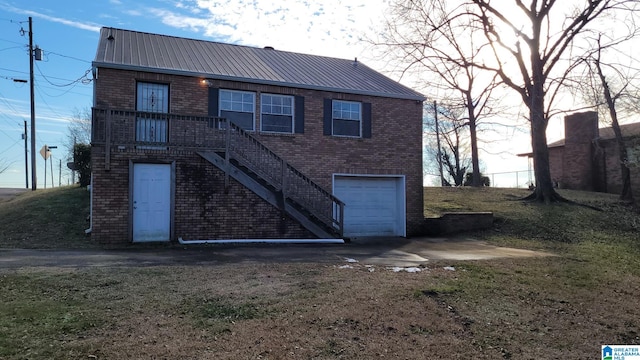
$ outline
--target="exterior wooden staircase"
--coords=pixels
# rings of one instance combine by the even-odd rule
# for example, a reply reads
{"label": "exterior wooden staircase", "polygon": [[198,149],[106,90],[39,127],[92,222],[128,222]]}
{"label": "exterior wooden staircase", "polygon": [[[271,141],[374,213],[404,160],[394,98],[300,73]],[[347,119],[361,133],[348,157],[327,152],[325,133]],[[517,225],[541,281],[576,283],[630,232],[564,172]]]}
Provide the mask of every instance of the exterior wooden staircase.
{"label": "exterior wooden staircase", "polygon": [[342,238],[343,232],[344,212],[344,203],[328,192],[292,166],[243,129],[233,123],[229,123],[222,119],[217,119],[225,134],[224,148],[211,150],[197,151],[199,155],[213,164],[224,172],[226,176],[225,183],[227,187],[230,176],[272,205],[290,216],[319,238]]}
{"label": "exterior wooden staircase", "polygon": [[[193,151],[225,172],[225,185],[229,186],[229,178],[233,178],[265,200],[293,218],[319,238],[342,238],[344,221],[344,203],[288,163],[243,129],[223,118],[180,115],[174,114],[139,112],[133,111],[93,108],[92,144],[105,145],[105,170],[110,168],[111,152],[115,149],[131,146],[144,151]],[[136,138],[136,122],[163,127],[166,131],[162,141],[142,141]]]}

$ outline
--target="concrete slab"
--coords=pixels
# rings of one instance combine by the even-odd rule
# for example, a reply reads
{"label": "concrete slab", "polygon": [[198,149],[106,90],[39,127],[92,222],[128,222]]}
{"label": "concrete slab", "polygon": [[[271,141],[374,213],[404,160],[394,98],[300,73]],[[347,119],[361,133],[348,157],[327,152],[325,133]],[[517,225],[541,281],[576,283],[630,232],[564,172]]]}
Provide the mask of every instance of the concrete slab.
{"label": "concrete slab", "polygon": [[446,241],[442,239],[420,238],[418,239],[389,239],[366,243],[362,242],[343,245],[275,245],[255,244],[242,246],[220,245],[174,248],[115,250],[46,250],[0,249],[0,268],[45,267],[134,267],[157,266],[204,266],[225,263],[288,263],[295,262],[331,264],[342,264],[351,258],[359,263],[381,266],[396,266],[401,267],[426,265],[430,262],[441,260],[482,260],[500,258],[517,258],[554,255],[549,253],[519,249],[499,247],[475,240],[453,241]]}

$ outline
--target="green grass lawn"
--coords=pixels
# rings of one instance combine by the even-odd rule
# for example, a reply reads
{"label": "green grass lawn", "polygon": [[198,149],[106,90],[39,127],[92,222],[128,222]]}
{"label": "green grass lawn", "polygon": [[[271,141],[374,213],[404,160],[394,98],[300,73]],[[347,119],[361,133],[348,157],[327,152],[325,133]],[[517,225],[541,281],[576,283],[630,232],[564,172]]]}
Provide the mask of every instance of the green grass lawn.
{"label": "green grass lawn", "polygon": [[84,232],[89,226],[88,216],[90,211],[89,202],[89,192],[85,189],[75,186],[71,187],[63,187],[33,192],[27,191],[10,200],[0,201],[0,248],[51,249],[59,248],[63,249],[76,248],[95,248],[96,246]]}

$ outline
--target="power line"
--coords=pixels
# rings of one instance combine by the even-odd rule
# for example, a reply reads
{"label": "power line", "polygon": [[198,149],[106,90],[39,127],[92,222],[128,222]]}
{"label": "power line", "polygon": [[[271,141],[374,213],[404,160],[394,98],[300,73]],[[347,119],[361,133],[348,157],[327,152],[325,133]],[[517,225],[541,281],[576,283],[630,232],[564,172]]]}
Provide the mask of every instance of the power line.
{"label": "power line", "polygon": [[84,74],[81,77],[66,84],[57,84],[50,81],[48,77],[43,74],[42,71],[37,63],[36,64],[36,69],[37,67],[39,73],[45,81],[49,83],[50,85],[58,87],[65,87],[74,85],[80,82],[84,84],[89,84],[92,80],[86,77],[90,73],[92,69],[90,69],[86,70]]}
{"label": "power line", "polygon": [[36,89],[36,90],[40,96],[40,100],[42,100],[50,111],[55,115],[60,118],[62,119],[65,118],[65,117],[56,111],[50,106],[46,100],[42,95],[41,89]]}
{"label": "power line", "polygon": [[0,151],[0,155],[5,153],[12,149],[14,146],[20,142],[21,142],[25,141],[23,139],[19,139],[16,141],[7,148],[4,150]]}
{"label": "power line", "polygon": [[1,133],[8,137],[9,139],[13,139],[14,137],[5,132],[4,130],[0,129],[0,133]]}
{"label": "power line", "polygon": [[[46,78],[70,82],[70,84],[76,82],[80,81],[86,84],[87,84],[94,80],[87,78],[87,76],[91,71],[93,69],[89,69],[85,71],[85,73],[79,78],[74,80],[70,79],[62,78],[51,76],[46,76]],[[0,70],[4,71],[15,72],[15,73],[28,75],[29,73],[27,72],[0,67]],[[42,73],[40,74],[43,78],[45,77]],[[51,84],[54,86],[59,86],[56,84]],[[40,72],[39,66],[38,68],[39,72]],[[48,82],[50,82],[46,79],[44,79]]]}
{"label": "power line", "polygon": [[39,85],[39,89],[42,90],[43,94],[49,97],[56,98],[60,97],[67,94],[72,94],[89,97],[93,96],[89,93],[85,93],[72,91],[71,90],[75,89],[77,85],[72,87],[65,90],[60,94],[58,95],[53,95],[48,93],[43,89],[48,89],[52,90],[61,91],[61,89],[56,87],[47,86]]}
{"label": "power line", "polygon": [[26,44],[10,40],[6,39],[0,38],[0,41],[2,41],[18,45],[25,46],[26,46]]}
{"label": "power line", "polygon": [[0,67],[0,70],[13,72],[17,73],[24,74],[28,75],[30,73],[28,72],[16,70],[11,69],[3,68]]}
{"label": "power line", "polygon": [[[22,117],[18,111],[7,99],[7,97],[5,97],[0,91],[0,100],[4,101],[4,102],[10,110],[14,113],[14,116],[18,117]],[[2,113],[0,113],[0,114],[4,114]]]}
{"label": "power line", "polygon": [[13,46],[15,47],[10,47],[2,49],[0,49],[0,51],[4,51],[18,48],[20,48],[23,46]]}
{"label": "power line", "polygon": [[47,51],[46,54],[51,54],[67,58],[82,62],[83,62],[91,64],[91,61],[86,60],[70,56],[57,53],[51,51]]}

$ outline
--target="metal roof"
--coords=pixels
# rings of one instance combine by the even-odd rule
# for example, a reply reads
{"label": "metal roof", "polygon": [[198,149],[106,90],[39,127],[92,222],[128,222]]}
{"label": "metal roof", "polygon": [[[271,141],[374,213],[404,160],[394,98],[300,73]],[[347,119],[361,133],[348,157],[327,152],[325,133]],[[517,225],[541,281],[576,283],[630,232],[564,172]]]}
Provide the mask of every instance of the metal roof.
{"label": "metal roof", "polygon": [[423,95],[377,72],[357,61],[281,51],[268,48],[259,48],[177,37],[105,27],[101,29],[98,47],[93,66],[100,67],[164,73],[227,80],[347,93],[416,100],[426,100]]}

